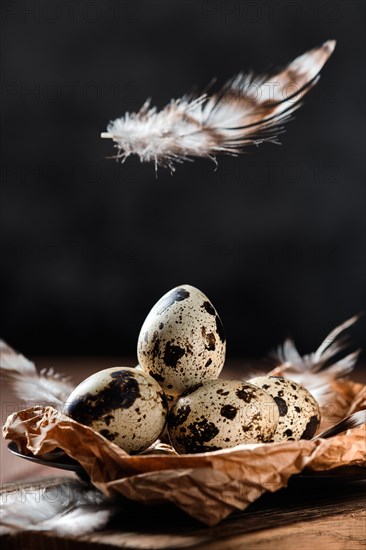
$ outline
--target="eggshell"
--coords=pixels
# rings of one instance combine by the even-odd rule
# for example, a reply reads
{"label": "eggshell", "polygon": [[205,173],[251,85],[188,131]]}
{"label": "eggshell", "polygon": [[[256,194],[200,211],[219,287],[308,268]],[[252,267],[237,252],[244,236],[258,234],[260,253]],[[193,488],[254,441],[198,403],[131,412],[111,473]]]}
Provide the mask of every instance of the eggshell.
{"label": "eggshell", "polygon": [[255,443],[268,441],[272,438],[277,426],[279,416],[277,404],[268,393],[255,386],[242,381],[220,379],[203,382],[188,389],[176,400],[168,415],[168,428],[172,444],[179,453],[195,453],[211,451],[231,447],[244,443]]}
{"label": "eggshell", "polygon": [[216,310],[207,297],[198,289],[189,285],[182,285],[171,290],[160,299],[152,309],[143,324],[138,340],[138,360],[143,370],[155,378],[163,388],[167,394],[176,395],[180,393],[190,386],[204,380],[217,378],[224,365],[226,346],[226,342],[222,323]]}
{"label": "eggshell", "polygon": [[129,453],[138,453],[151,445],[159,436],[165,427],[168,409],[166,398],[158,383],[151,377],[145,373],[132,368],[122,367],[114,367],[97,372],[79,384],[70,395],[64,407],[63,412],[75,420],[91,427]]}
{"label": "eggshell", "polygon": [[316,432],[320,422],[320,412],[318,403],[308,390],[299,384],[287,378],[270,376],[263,376],[254,378],[247,381],[265,390],[271,395],[278,405],[280,417],[277,429],[272,440],[276,442],[286,440],[311,439]]}

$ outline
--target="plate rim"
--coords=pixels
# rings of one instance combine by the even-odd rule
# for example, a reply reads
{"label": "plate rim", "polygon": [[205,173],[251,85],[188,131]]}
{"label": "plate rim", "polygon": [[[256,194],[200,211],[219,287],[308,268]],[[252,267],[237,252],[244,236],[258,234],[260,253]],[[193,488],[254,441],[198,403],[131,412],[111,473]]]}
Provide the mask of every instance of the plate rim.
{"label": "plate rim", "polygon": [[[294,479],[311,481],[314,480],[340,480],[347,481],[366,480],[366,467],[355,465],[349,466],[341,466],[332,470],[316,472],[307,472],[303,470],[297,474],[290,476],[289,481]],[[35,463],[53,468],[65,470],[74,472],[83,477],[88,476],[87,472],[84,469],[76,460],[70,457],[63,451],[64,456],[67,457],[68,462],[64,462],[57,460],[48,460],[44,458],[36,456],[32,454],[27,455],[19,451],[15,441],[9,441],[7,448],[11,453],[18,457]],[[56,457],[55,450],[47,454],[50,455],[54,452]],[[346,473],[347,469],[350,473]]]}
{"label": "plate rim", "polygon": [[[36,456],[32,454],[27,455],[18,450],[16,442],[12,441],[9,442],[7,447],[9,451],[16,456],[23,459],[42,465],[50,467],[74,472],[78,474],[86,474],[84,468],[75,460],[70,457],[67,459],[74,462],[60,462],[56,460],[47,460],[41,457]],[[68,456],[65,452],[64,456]],[[53,452],[52,450],[50,454]]]}

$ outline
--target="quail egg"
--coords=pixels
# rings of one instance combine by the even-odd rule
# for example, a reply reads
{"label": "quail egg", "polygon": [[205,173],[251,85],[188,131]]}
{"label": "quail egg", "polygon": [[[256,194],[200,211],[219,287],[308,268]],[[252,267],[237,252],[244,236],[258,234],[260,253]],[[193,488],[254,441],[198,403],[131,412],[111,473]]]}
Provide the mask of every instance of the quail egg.
{"label": "quail egg", "polygon": [[182,285],[171,290],[162,297],[151,310],[143,324],[138,340],[138,359],[142,369],[156,379],[167,394],[177,395],[193,384],[209,379],[217,378],[224,365],[226,346],[226,342],[222,323],[218,314],[211,302],[201,291],[191,285]]}
{"label": "quail egg", "polygon": [[151,445],[159,436],[163,430],[166,422],[168,407],[164,393],[157,382],[151,377],[145,373],[132,368],[122,367],[115,367],[100,371],[92,375],[79,384],[70,395],[64,407],[63,412],[75,420],[92,428],[127,452],[133,454],[140,452]]}
{"label": "quail egg", "polygon": [[278,408],[275,402],[269,394],[256,386],[242,381],[220,379],[207,381],[198,384],[183,392],[173,405],[168,416],[168,429],[172,444],[179,453],[195,453],[211,451],[231,447],[243,443],[254,443],[265,442],[271,439],[277,427],[279,415]]}
{"label": "quail egg", "polygon": [[318,403],[308,390],[299,384],[287,378],[271,376],[260,376],[247,381],[261,388],[270,394],[276,402],[279,410],[279,421],[277,429],[272,440],[276,442],[286,440],[311,439],[316,432],[320,422],[320,412]]}

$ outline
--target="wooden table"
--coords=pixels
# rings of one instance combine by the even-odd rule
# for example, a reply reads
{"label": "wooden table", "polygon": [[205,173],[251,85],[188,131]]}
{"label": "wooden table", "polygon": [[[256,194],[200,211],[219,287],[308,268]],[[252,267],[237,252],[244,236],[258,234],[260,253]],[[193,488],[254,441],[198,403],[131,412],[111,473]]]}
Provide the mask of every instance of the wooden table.
{"label": "wooden table", "polygon": [[[339,479],[300,479],[291,478],[288,488],[273,494],[265,494],[245,511],[231,516],[216,526],[208,528],[193,520],[177,509],[169,505],[147,507],[131,502],[123,503],[119,511],[104,531],[96,534],[75,538],[42,533],[23,532],[14,534],[4,534],[0,537],[5,549],[28,550],[64,550],[92,548],[99,549],[127,548],[149,549],[206,548],[210,550],[232,549],[281,550],[291,549],[305,550],[317,548],[347,550],[365,549],[366,535],[365,494],[366,480],[345,482]],[[30,463],[11,456],[2,441],[2,493],[13,490],[12,482],[21,480],[22,486],[32,486],[31,478],[41,478],[44,484],[55,483],[55,474],[59,477],[59,471]],[[72,373],[74,380],[78,382],[96,370],[119,364],[132,366],[135,362],[113,358],[97,360],[42,360],[35,363],[40,367],[53,365],[56,370]],[[6,388],[2,388],[2,420],[11,407],[17,408],[16,400],[10,400]],[[354,380],[364,381],[364,372],[360,369],[353,375]],[[66,471],[58,481],[71,476]]]}
{"label": "wooden table", "polygon": [[[132,503],[124,504],[105,530],[96,534],[76,538],[41,533],[19,532],[13,535],[4,535],[0,537],[5,549],[14,550],[69,550],[91,548],[102,550],[117,548],[140,549],[151,549],[206,548],[210,550],[235,549],[277,550],[290,549],[307,550],[315,548],[345,550],[365,549],[366,535],[365,493],[366,485],[365,481],[357,481],[347,483],[318,481],[312,482],[299,479],[290,481],[289,487],[274,494],[265,495],[243,512],[233,515],[214,527],[206,528],[171,506],[160,506],[146,507]],[[55,482],[45,479],[44,484]],[[11,491],[12,487],[7,484],[6,489]]]}

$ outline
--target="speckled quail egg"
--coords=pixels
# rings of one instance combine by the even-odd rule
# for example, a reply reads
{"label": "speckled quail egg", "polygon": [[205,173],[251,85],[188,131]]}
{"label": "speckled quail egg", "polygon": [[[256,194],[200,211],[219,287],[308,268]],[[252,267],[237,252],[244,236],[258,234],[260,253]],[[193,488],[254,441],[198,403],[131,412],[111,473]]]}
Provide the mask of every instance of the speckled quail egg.
{"label": "speckled quail egg", "polygon": [[65,404],[63,412],[75,420],[92,428],[127,452],[133,454],[140,452],[152,444],[159,436],[163,430],[166,423],[168,408],[165,395],[158,383],[151,377],[145,373],[132,368],[122,367],[115,367],[100,371],[92,375],[79,384],[70,395]]}
{"label": "speckled quail egg", "polygon": [[151,310],[143,324],[138,340],[138,358],[142,369],[156,379],[168,395],[177,395],[189,387],[204,380],[217,378],[224,364],[226,347],[226,342],[222,323],[218,314],[211,302],[201,291],[191,285],[182,285],[171,290],[162,297]]}
{"label": "speckled quail egg", "polygon": [[220,379],[207,381],[198,384],[185,391],[175,402],[168,415],[168,429],[172,444],[179,453],[195,453],[211,451],[232,447],[239,444],[266,442],[272,438],[277,426],[279,417],[278,408],[275,402],[269,394],[256,386],[241,381]]}
{"label": "speckled quail egg", "polygon": [[271,376],[260,376],[247,381],[263,389],[271,395],[278,405],[279,413],[279,421],[277,429],[272,440],[276,442],[286,440],[311,439],[316,432],[320,422],[320,412],[318,403],[308,390],[299,384],[287,378]]}

